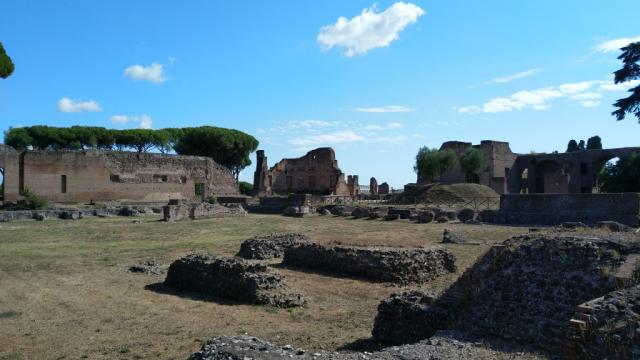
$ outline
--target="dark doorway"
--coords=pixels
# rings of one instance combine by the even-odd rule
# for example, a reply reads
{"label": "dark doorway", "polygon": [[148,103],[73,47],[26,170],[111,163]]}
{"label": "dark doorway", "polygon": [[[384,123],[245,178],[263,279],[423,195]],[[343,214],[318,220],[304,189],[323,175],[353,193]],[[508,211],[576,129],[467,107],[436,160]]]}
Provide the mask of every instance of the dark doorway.
{"label": "dark doorway", "polygon": [[67,175],[61,175],[61,193],[67,193]]}

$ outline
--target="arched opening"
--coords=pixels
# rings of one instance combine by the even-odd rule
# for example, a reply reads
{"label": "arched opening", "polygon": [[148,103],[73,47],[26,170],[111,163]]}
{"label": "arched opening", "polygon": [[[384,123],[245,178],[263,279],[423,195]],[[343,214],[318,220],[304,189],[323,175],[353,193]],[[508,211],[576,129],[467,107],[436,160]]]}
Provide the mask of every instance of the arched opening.
{"label": "arched opening", "polygon": [[528,169],[526,168],[521,172],[520,177],[520,192],[521,194],[525,194],[529,193],[528,184]]}
{"label": "arched opening", "polygon": [[593,193],[598,193],[603,192],[602,187],[605,174],[604,173],[611,170],[611,168],[617,164],[621,157],[616,157],[600,159],[594,162],[593,167],[598,170],[594,172],[594,177],[593,181],[594,187]]}
{"label": "arched opening", "polygon": [[564,169],[560,163],[552,160],[544,160],[539,163],[536,168],[536,177],[535,181],[537,193],[569,193],[570,173]]}
{"label": "arched opening", "polygon": [[4,201],[5,197],[5,178],[4,173],[5,175],[5,169],[0,164],[0,204],[1,206]]}

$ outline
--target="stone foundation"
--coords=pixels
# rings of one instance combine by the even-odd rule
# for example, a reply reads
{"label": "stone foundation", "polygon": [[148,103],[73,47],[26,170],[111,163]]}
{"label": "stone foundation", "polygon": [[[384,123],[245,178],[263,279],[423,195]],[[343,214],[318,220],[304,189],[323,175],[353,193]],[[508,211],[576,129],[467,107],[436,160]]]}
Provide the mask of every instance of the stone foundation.
{"label": "stone foundation", "polygon": [[[576,306],[584,302],[604,295],[616,289],[617,285],[615,272],[632,254],[639,253],[638,245],[633,243],[627,245],[607,239],[540,235],[536,237],[522,236],[508,240],[499,246],[494,246],[437,299],[427,296],[414,295],[382,301],[374,325],[373,334],[378,341],[393,343],[415,340],[431,336],[435,331],[445,329],[457,329],[473,335],[499,338],[521,344],[531,344],[543,349],[559,353],[568,330],[567,324],[574,314]],[[408,312],[413,316],[399,316]]]}
{"label": "stone foundation", "polygon": [[305,235],[299,234],[273,234],[269,235],[258,236],[244,241],[241,246],[238,256],[247,259],[258,259],[262,260],[282,257],[287,249],[292,246],[301,242],[307,242],[310,240]]}
{"label": "stone foundation", "polygon": [[382,248],[369,248],[342,246],[324,246],[316,244],[305,244],[301,243],[288,248],[285,253],[283,264],[287,266],[306,268],[346,276],[353,276],[366,278],[377,281],[390,282],[403,284],[412,283],[420,283],[432,280],[443,274],[456,271],[455,256],[446,250],[439,248],[424,249]]}
{"label": "stone foundation", "polygon": [[239,259],[225,259],[207,255],[191,254],[175,261],[169,267],[165,281],[165,285],[181,290],[198,292],[212,295],[227,299],[245,303],[273,305],[279,307],[289,307],[302,306],[304,302],[301,295],[295,294],[287,294],[277,290],[283,290],[286,286],[284,278],[280,275],[269,270],[265,265],[252,263]]}
{"label": "stone foundation", "polygon": [[179,204],[171,204],[163,206],[163,211],[164,221],[177,221],[190,219],[194,220],[199,219],[224,217],[233,216],[245,216],[247,212],[238,204],[231,204],[227,206],[216,204],[203,203],[195,204],[177,203]]}

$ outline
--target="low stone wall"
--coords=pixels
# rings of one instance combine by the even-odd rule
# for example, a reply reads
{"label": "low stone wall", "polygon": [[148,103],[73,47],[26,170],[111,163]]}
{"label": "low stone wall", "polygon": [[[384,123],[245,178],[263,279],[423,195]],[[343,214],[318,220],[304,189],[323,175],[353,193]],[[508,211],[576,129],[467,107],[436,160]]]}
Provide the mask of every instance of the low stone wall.
{"label": "low stone wall", "polygon": [[165,285],[178,289],[209,294],[231,300],[254,304],[264,304],[282,307],[291,307],[303,305],[304,301],[301,295],[273,291],[285,289],[286,285],[282,276],[269,270],[265,265],[253,263],[240,259],[225,259],[207,255],[191,254],[173,262],[169,267],[165,281]]}
{"label": "low stone wall", "polygon": [[622,290],[614,291],[604,296],[580,305],[574,318],[569,323],[570,331],[565,348],[565,358],[580,359],[637,359],[640,355],[638,344],[640,328],[640,316],[637,308],[640,303],[640,286],[635,286]]}
{"label": "low stone wall", "polygon": [[509,194],[501,196],[500,207],[500,216],[495,217],[497,221],[501,220],[508,224],[556,225],[565,222],[579,222],[590,224],[606,220],[619,222],[627,225],[636,227],[640,225],[640,193],[631,193],[609,194],[599,193],[601,194]]}
{"label": "low stone wall", "polygon": [[286,249],[283,264],[287,266],[305,268],[342,275],[362,277],[378,281],[391,282],[403,284],[426,282],[446,273],[456,272],[455,256],[447,250],[436,247],[428,249],[382,248],[371,248],[344,246],[326,246],[310,243],[300,243]]}
{"label": "low stone wall", "polygon": [[[631,255],[638,252],[638,244],[614,242],[608,239],[562,236],[540,235],[536,237],[522,236],[508,240],[499,246],[494,246],[435,301],[431,296],[403,296],[382,301],[374,325],[373,334],[377,341],[392,343],[416,340],[433,335],[439,329],[458,329],[473,335],[495,337],[522,344],[529,344],[560,354],[568,329],[567,324],[574,314],[576,306],[584,302],[604,295],[616,289],[617,285],[615,272]],[[407,312],[414,314],[410,316],[403,316]]]}
{"label": "low stone wall", "polygon": [[177,221],[190,219],[195,220],[199,219],[223,217],[234,216],[245,216],[247,212],[238,204],[230,204],[229,206],[225,206],[218,204],[201,203],[197,204],[192,204],[180,203],[178,204],[171,204],[163,206],[163,211],[164,221]]}
{"label": "low stone wall", "polygon": [[241,245],[238,255],[239,256],[246,259],[258,259],[262,260],[282,257],[288,248],[300,242],[308,242],[309,238],[301,234],[270,234],[255,237],[244,241]]}
{"label": "low stone wall", "polygon": [[122,216],[137,216],[141,214],[148,214],[155,213],[155,208],[153,209],[146,207],[135,207],[125,206],[123,207],[115,207],[96,209],[71,208],[67,209],[35,210],[14,210],[0,211],[0,222],[5,222],[17,220],[26,220],[33,219],[38,220],[57,219],[74,220],[81,219],[85,217],[95,216],[99,217]]}

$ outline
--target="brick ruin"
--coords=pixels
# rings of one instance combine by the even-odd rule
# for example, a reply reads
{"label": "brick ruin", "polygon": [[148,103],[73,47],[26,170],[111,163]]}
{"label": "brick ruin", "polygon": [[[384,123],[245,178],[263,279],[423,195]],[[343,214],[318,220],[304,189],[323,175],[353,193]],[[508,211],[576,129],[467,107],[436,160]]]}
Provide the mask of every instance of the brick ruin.
{"label": "brick ruin", "polygon": [[[449,141],[442,144],[439,150],[453,150],[459,157],[469,148],[475,148],[483,152],[488,161],[488,166],[476,179],[468,179],[459,164],[442,175],[439,181],[451,183],[462,183],[471,181],[477,183],[490,187],[498,193],[502,194],[507,192],[507,180],[511,169],[518,155],[512,152],[508,142],[504,142],[487,140],[483,140],[479,145],[472,145],[472,143],[456,141]],[[417,181],[418,185],[425,184],[427,180],[418,177]]]}
{"label": "brick ruin", "polygon": [[[636,152],[640,153],[640,147],[636,147],[605,149],[594,149],[565,153],[518,154],[512,152],[508,142],[483,140],[478,146],[468,142],[454,141],[449,141],[442,144],[439,150],[453,150],[459,157],[469,148],[475,148],[483,152],[488,161],[487,168],[478,176],[473,179],[468,179],[458,164],[443,174],[437,181],[448,183],[459,183],[472,182],[487,186],[491,188],[500,194],[538,193],[557,194],[567,194],[590,193],[597,191],[597,176],[600,171],[609,160]],[[428,181],[418,176],[417,185],[425,185]]]}
{"label": "brick ruin", "polygon": [[348,176],[349,184],[345,180],[345,176],[338,166],[334,150],[328,147],[313,150],[299,158],[293,158],[283,159],[268,169],[267,160],[263,150],[258,150],[257,155],[256,171],[254,175],[254,194],[261,196],[267,196],[276,193],[307,193],[327,195],[354,196],[359,192],[358,176]]}
{"label": "brick ruin", "polygon": [[3,201],[8,202],[16,202],[21,200],[25,189],[29,189],[45,200],[57,203],[87,203],[93,201],[120,201],[140,203],[159,203],[174,199],[200,201],[212,196],[235,195],[239,194],[236,182],[228,169],[218,164],[211,158],[203,157],[142,153],[88,150],[76,151],[27,151],[19,152],[9,146],[1,146],[0,151],[0,166],[3,170],[4,182]]}

